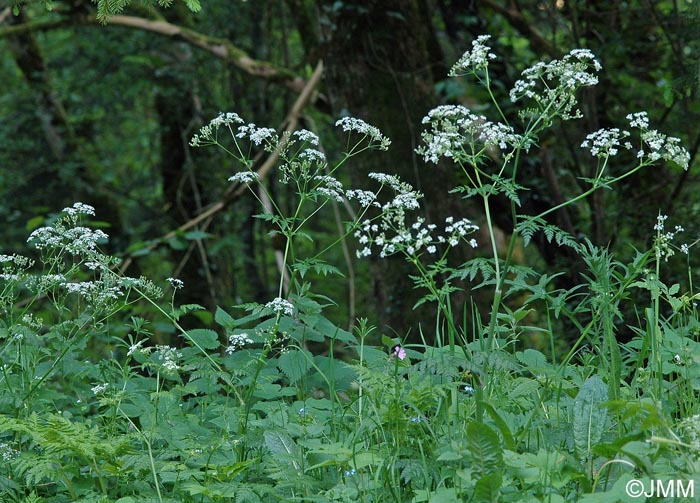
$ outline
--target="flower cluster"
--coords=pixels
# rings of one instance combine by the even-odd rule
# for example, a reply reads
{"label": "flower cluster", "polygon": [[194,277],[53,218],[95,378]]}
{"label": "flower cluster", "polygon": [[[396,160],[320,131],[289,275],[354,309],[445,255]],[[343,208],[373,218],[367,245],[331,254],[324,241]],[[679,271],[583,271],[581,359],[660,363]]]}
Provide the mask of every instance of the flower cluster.
{"label": "flower cluster", "polygon": [[311,144],[311,145],[318,146],[319,144],[319,140],[318,136],[314,133],[305,129],[304,129],[293,132],[292,136],[297,138],[299,141]]}
{"label": "flower cluster", "polygon": [[237,350],[243,347],[248,344],[253,344],[254,342],[248,335],[247,333],[241,333],[237,334],[231,334],[228,338],[229,344],[226,349],[226,353],[233,354]]}
{"label": "flower cluster", "polygon": [[[654,248],[657,258],[662,258],[666,261],[675,254],[673,242],[677,234],[684,231],[683,227],[678,225],[675,226],[673,231],[665,231],[665,223],[669,216],[661,214],[657,216],[656,224],[654,226],[654,231],[656,231],[656,236],[654,240]],[[687,254],[689,250],[687,244],[683,244],[679,247],[682,253]]]}
{"label": "flower cluster", "polygon": [[307,148],[300,152],[298,156],[300,160],[311,163],[315,163],[322,164],[326,162],[326,157],[324,153],[318,150],[314,149]]}
{"label": "flower cluster", "polygon": [[73,255],[92,254],[96,252],[98,243],[106,241],[108,237],[103,231],[80,226],[70,228],[66,228],[60,225],[56,225],[52,227],[42,227],[34,230],[29,237],[27,241],[37,249],[54,248],[61,248],[67,251]]}
{"label": "flower cluster", "polygon": [[246,138],[256,145],[261,145],[263,142],[269,145],[269,144],[276,145],[277,138],[277,134],[275,130],[271,128],[259,127],[252,123],[247,125],[239,126],[236,135],[237,138]]}
{"label": "flower cluster", "polygon": [[131,356],[135,353],[137,352],[141,352],[142,345],[146,341],[143,339],[131,345],[127,353],[127,356]]}
{"label": "flower cluster", "polygon": [[352,117],[343,117],[336,122],[336,127],[342,127],[343,131],[350,132],[355,132],[361,135],[369,138],[371,147],[376,145],[379,150],[387,150],[392,141],[382,134],[378,128],[369,124],[362,120]]}
{"label": "flower cluster", "polygon": [[66,282],[61,285],[68,293],[80,295],[82,297],[89,298],[94,304],[101,304],[110,301],[117,300],[125,294],[121,285],[115,284],[111,284],[102,280],[95,280],[97,281]]}
{"label": "flower cluster", "polygon": [[674,137],[669,137],[660,133],[656,130],[649,129],[649,124],[648,117],[646,112],[637,112],[637,113],[626,115],[631,127],[639,129],[643,146],[636,155],[640,159],[645,159],[650,162],[655,162],[661,159],[674,162],[687,170],[690,162],[690,155],[688,151],[680,145],[681,139]]}
{"label": "flower cluster", "polygon": [[92,387],[91,390],[95,395],[102,394],[108,389],[109,385],[109,383],[102,383],[104,384],[99,384]]}
{"label": "flower cluster", "polygon": [[228,179],[229,182],[239,183],[247,185],[259,179],[259,173],[252,171],[241,171],[230,177]]}
{"label": "flower cluster", "polygon": [[26,257],[15,254],[10,255],[2,254],[0,257],[0,267],[2,272],[0,272],[0,280],[15,282],[19,282],[27,275],[27,271],[33,266],[34,261]]}
{"label": "flower cluster", "polygon": [[9,462],[18,456],[19,456],[20,452],[12,447],[9,443],[2,442],[0,445],[0,459],[4,462]]}
{"label": "flower cluster", "polygon": [[442,105],[431,110],[428,115],[424,117],[422,123],[430,125],[430,129],[423,132],[422,137],[427,146],[417,149],[418,153],[423,156],[426,162],[436,163],[443,157],[453,158],[458,161],[469,160],[473,163],[490,148],[497,147],[503,150],[523,145],[523,138],[514,132],[512,127],[499,123],[488,121],[485,116],[475,115],[469,108],[459,105]]}
{"label": "flower cluster", "polygon": [[[218,131],[220,127],[227,127],[234,138],[242,139],[246,139],[256,146],[264,145],[265,150],[270,151],[274,150],[278,146],[279,138],[276,131],[271,128],[259,127],[252,123],[246,125],[244,120],[238,114],[229,112],[227,113],[221,113],[200,129],[199,133],[195,134],[190,141],[190,146],[197,147],[219,144],[218,139]],[[240,124],[234,132],[233,125]]]}
{"label": "flower cluster", "polygon": [[381,218],[379,225],[369,220],[364,221],[361,228],[356,231],[354,235],[364,247],[356,252],[358,258],[366,257],[372,255],[372,246],[379,248],[379,257],[384,258],[398,253],[402,253],[411,258],[417,258],[424,250],[429,254],[436,254],[439,246],[447,246],[456,247],[463,238],[472,248],[477,246],[476,239],[466,239],[469,235],[478,230],[478,226],[474,225],[467,219],[456,220],[452,217],[447,217],[445,221],[444,232],[436,235],[437,226],[433,224],[425,224],[425,219],[420,217],[411,226],[407,226],[402,214],[400,218]]}
{"label": "flower cluster", "polygon": [[[642,147],[636,154],[638,159],[645,164],[650,164],[662,159],[676,163],[687,170],[690,160],[690,153],[680,145],[681,140],[674,137],[669,137],[649,128],[649,121],[647,113],[643,111],[626,115],[631,128],[639,129]],[[601,158],[605,158],[616,155],[620,147],[630,150],[634,148],[630,141],[620,142],[631,135],[629,131],[616,128],[601,129],[588,135],[580,147],[589,149],[592,155]]]}
{"label": "flower cluster", "polygon": [[182,280],[175,278],[170,277],[165,280],[171,285],[172,289],[178,290],[176,289],[181,289],[184,287],[184,283]]}
{"label": "flower cluster", "polygon": [[72,207],[67,207],[62,210],[67,216],[73,219],[77,219],[81,215],[95,216],[95,210],[93,206],[79,202],[75,202]]}
{"label": "flower cluster", "polygon": [[490,60],[497,58],[491,51],[491,47],[485,44],[491,37],[490,35],[482,35],[472,42],[472,49],[464,53],[460,59],[452,67],[448,75],[452,77],[456,76],[467,75],[481,69],[486,69]]}
{"label": "flower cluster", "polygon": [[265,304],[265,308],[271,309],[273,313],[278,314],[282,314],[290,317],[294,315],[294,305],[289,301],[278,297]]}
{"label": "flower cluster", "polygon": [[182,354],[175,348],[163,345],[159,345],[154,348],[150,347],[141,349],[142,354],[147,354],[155,349],[154,354],[155,359],[166,373],[174,373],[181,368],[178,363],[180,358],[182,358]]}
{"label": "flower cluster", "polygon": [[377,207],[381,207],[381,204],[377,200],[377,194],[371,191],[358,189],[350,189],[345,192],[345,197],[349,200],[355,200],[364,208],[372,206]]}
{"label": "flower cluster", "polygon": [[244,122],[238,114],[229,112],[230,113],[221,113],[200,129],[199,133],[194,135],[190,142],[190,146],[197,147],[217,143],[217,139],[218,129],[222,126],[228,127],[230,130],[232,124],[243,124]]}
{"label": "flower cluster", "polygon": [[[553,60],[548,63],[540,62],[522,72],[522,79],[518,80],[510,92],[510,98],[514,102],[524,98],[533,99],[538,105],[541,111],[546,112],[551,117],[559,114],[563,120],[582,117],[580,111],[574,109],[577,104],[575,93],[579,87],[592,86],[598,84],[598,78],[595,72],[601,71],[601,66],[591,51],[584,49],[576,49],[571,51],[560,60]],[[538,89],[542,83],[542,90]]]}
{"label": "flower cluster", "polygon": [[[601,129],[595,132],[588,134],[585,141],[581,145],[582,148],[590,149],[591,155],[601,158],[613,156],[617,154],[620,146],[620,141],[631,134],[627,131],[616,128],[610,129]],[[624,142],[624,148],[628,149],[632,149],[632,144],[629,142]]]}
{"label": "flower cluster", "polygon": [[338,202],[343,202],[345,194],[342,183],[335,178],[329,175],[318,175],[313,178],[318,184],[313,191],[329,199],[335,200]]}

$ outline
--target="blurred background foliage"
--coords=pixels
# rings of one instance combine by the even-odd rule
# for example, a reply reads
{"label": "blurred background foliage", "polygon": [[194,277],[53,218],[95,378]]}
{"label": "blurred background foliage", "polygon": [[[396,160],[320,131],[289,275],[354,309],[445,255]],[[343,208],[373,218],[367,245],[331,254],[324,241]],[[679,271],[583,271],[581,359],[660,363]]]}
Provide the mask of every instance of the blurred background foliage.
{"label": "blurred background foliage", "polygon": [[[696,155],[700,141],[700,107],[696,99],[700,66],[700,18],[697,0],[639,0],[612,2],[597,0],[272,0],[266,1],[210,0],[199,2],[53,0],[13,1],[0,8],[0,118],[0,208],[2,253],[25,252],[26,235],[54,213],[78,200],[96,206],[98,222],[110,236],[109,251],[124,258],[128,276],[146,275],[157,281],[176,276],[186,283],[178,301],[214,308],[252,301],[266,302],[276,296],[275,242],[264,222],[252,217],[260,211],[250,194],[232,195],[225,180],[239,168],[219,149],[190,149],[190,136],[221,111],[234,111],[258,125],[280,128],[319,61],[324,61],[323,79],[299,117],[299,126],[317,132],[330,159],[338,158],[340,135],[332,126],[338,117],[351,114],[376,125],[394,141],[391,150],[355,159],[343,175],[348,184],[361,188],[369,171],[396,173],[426,194],[424,216],[431,222],[452,214],[481,222],[482,214],[445,190],[459,179],[452,165],[426,165],[413,151],[420,143],[421,119],[434,105],[458,102],[496,119],[485,98],[469,80],[447,79],[447,71],[478,35],[490,32],[496,59],[491,72],[507,117],[515,119],[517,112],[507,93],[524,68],[541,59],[558,58],[577,46],[592,49],[603,65],[599,86],[585,91],[581,101],[585,119],[558,126],[523,163],[529,193],[522,203],[527,213],[538,213],[579,193],[596,163],[577,148],[589,131],[624,125],[627,113],[648,109],[652,123],[666,134],[681,137],[694,159],[688,172],[669,165],[626,180],[616,191],[602,191],[579,205],[550,215],[552,221],[575,236],[608,246],[619,256],[627,258],[650,241],[657,213],[669,214],[673,223],[685,226],[687,242],[698,236],[700,204]],[[359,262],[352,246],[337,249],[328,258],[346,277],[310,277],[314,290],[338,302],[327,314],[339,325],[348,327],[356,316],[365,317],[401,335],[418,333],[418,322],[430,327],[432,316],[428,308],[412,309],[419,296],[407,278],[408,267],[399,260]],[[582,280],[575,256],[541,238],[518,252],[518,261],[552,272],[565,271],[557,280],[568,288]],[[345,210],[341,205],[314,222],[311,247],[318,251],[337,237]],[[457,313],[472,313],[472,299],[485,317],[489,309],[464,281],[464,292],[454,297]],[[513,228],[506,199],[496,203],[497,227],[506,236]],[[272,173],[264,182],[281,201],[293,199]],[[191,221],[209,210],[212,216],[192,226]],[[206,314],[189,323],[208,323]],[[633,162],[620,155],[617,163]]]}

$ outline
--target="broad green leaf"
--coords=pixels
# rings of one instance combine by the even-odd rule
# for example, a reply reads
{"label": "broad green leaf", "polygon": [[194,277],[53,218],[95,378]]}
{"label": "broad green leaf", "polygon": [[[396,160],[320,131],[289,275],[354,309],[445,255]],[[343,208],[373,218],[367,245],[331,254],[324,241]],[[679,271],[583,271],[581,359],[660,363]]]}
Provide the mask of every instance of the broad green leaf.
{"label": "broad green leaf", "polygon": [[504,444],[506,449],[515,450],[515,441],[509,427],[498,411],[488,402],[482,402],[482,406],[492,419],[503,436]]}
{"label": "broad green leaf", "polygon": [[500,472],[494,472],[482,477],[476,482],[472,501],[475,503],[497,503],[499,500],[500,489],[502,485],[502,476]]}
{"label": "broad green leaf", "polygon": [[222,327],[227,329],[231,329],[235,327],[235,319],[228,313],[221,308],[217,306],[215,313],[215,320],[218,325]]}
{"label": "broad green leaf", "polygon": [[310,370],[311,366],[311,361],[313,357],[308,350],[303,350],[289,349],[279,357],[278,367],[285,375],[289,380],[290,384],[294,384]]}
{"label": "broad green leaf", "polygon": [[265,431],[264,436],[265,446],[269,449],[272,454],[279,455],[288,455],[296,457],[300,454],[300,450],[292,438],[287,433],[279,431]]}
{"label": "broad green leaf", "polygon": [[608,399],[608,388],[598,376],[590,376],[583,384],[574,402],[573,432],[576,451],[583,460],[589,457],[594,446],[601,441],[607,423],[607,409],[600,405]]}
{"label": "broad green leaf", "polygon": [[469,450],[473,456],[473,465],[482,477],[502,468],[503,458],[503,452],[498,435],[492,428],[485,424],[471,420],[467,427],[467,443]]}

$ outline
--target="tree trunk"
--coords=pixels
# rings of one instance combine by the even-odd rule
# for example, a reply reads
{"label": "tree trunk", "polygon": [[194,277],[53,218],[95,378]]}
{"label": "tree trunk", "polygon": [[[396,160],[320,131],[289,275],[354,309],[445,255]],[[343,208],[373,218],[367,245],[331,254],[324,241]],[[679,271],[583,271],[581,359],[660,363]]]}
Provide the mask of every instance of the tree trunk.
{"label": "tree trunk", "polygon": [[[371,172],[386,172],[397,175],[425,194],[423,212],[428,221],[440,222],[449,212],[446,188],[450,186],[450,172],[440,167],[426,166],[414,152],[419,143],[422,118],[436,102],[433,89],[435,68],[442,68],[442,58],[435,60],[436,47],[429,12],[416,0],[367,0],[337,7],[335,2],[317,1],[318,9],[329,17],[320,50],[327,64],[327,87],[334,115],[350,114],[375,125],[393,141],[388,152],[375,152],[353,160],[350,170],[353,187],[375,187],[368,182],[367,174]],[[389,259],[372,261],[373,293],[379,321],[402,335],[411,330],[417,337],[418,323],[429,326],[433,323],[433,313],[428,309],[412,310],[415,303],[426,291],[415,291],[408,275],[416,273],[400,256]]]}

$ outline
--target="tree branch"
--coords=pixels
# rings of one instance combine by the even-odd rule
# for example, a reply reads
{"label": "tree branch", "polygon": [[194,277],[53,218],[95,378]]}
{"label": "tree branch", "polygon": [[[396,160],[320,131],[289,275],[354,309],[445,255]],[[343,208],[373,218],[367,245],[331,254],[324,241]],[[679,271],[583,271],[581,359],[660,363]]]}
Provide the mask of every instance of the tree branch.
{"label": "tree branch", "polygon": [[[263,78],[272,82],[278,83],[298,93],[302,92],[306,84],[305,80],[290,70],[265,61],[253,59],[244,51],[225,39],[208,36],[193,30],[160,20],[155,21],[136,16],[114,15],[109,18],[109,25],[126,27],[149,32],[183,41],[208,52],[228,63],[253,76]],[[86,25],[103,26],[94,16],[87,16],[47,21],[29,22],[0,28],[0,38],[35,31],[43,31],[74,26]]]}
{"label": "tree branch", "polygon": [[[152,251],[177,235],[201,223],[200,230],[205,230],[211,223],[214,216],[243,194],[248,189],[247,185],[235,184],[230,186],[219,201],[213,204],[200,214],[180,226],[175,230],[169,232],[152,242],[147,246],[135,252],[140,254],[145,250]],[[321,79],[323,72],[323,62],[319,61],[311,77],[296,100],[280,128],[290,133],[296,129],[300,115],[304,108],[313,102],[318,95],[316,89]],[[282,140],[275,151],[271,153],[257,170],[258,177],[261,181],[276,164],[279,154],[286,145],[286,140]],[[119,268],[120,272],[125,272],[134,260],[133,254],[126,258]],[[254,164],[258,164],[262,159],[262,151],[254,158]],[[282,134],[281,138],[288,138],[289,136]]]}
{"label": "tree branch", "polygon": [[539,53],[546,53],[553,57],[557,57],[558,55],[552,46],[517,10],[503,6],[502,3],[495,0],[482,0],[483,4],[506,19],[509,23],[512,26],[528,39],[534,52]]}

